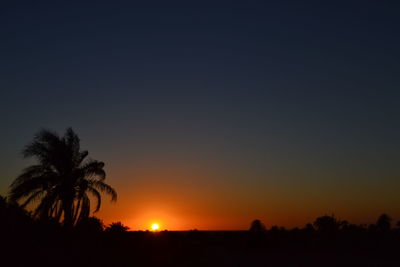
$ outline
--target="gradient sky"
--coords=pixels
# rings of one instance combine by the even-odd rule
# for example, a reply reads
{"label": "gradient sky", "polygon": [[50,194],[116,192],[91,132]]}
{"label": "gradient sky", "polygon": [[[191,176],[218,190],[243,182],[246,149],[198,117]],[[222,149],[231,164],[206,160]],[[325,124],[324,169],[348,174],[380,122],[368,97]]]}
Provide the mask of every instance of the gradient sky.
{"label": "gradient sky", "polygon": [[91,157],[106,162],[107,182],[117,189],[120,198],[116,204],[105,204],[97,215],[106,222],[121,221],[134,229],[147,229],[153,221],[159,222],[162,229],[246,229],[253,219],[260,218],[266,225],[301,226],[320,215],[334,213],[339,217],[357,223],[372,223],[383,211],[400,220],[400,1],[371,1],[272,1],[148,1],[146,5],[127,1],[3,1],[0,5],[0,194],[6,194],[8,186],[21,170],[32,162],[23,159],[19,153],[41,127],[63,132],[69,125],[81,136],[83,148],[89,150]]}

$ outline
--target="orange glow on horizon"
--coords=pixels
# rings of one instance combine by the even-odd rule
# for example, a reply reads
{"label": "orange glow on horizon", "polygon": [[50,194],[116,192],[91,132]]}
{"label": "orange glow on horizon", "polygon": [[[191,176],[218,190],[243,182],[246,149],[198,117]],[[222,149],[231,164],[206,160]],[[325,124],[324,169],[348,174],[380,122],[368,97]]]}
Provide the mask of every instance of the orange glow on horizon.
{"label": "orange glow on horizon", "polygon": [[[97,216],[103,220],[105,224],[120,221],[134,231],[152,230],[152,224],[157,223],[160,230],[178,231],[183,230],[247,230],[254,219],[260,219],[268,228],[276,225],[283,226],[287,228],[302,227],[307,223],[311,223],[319,216],[326,214],[335,214],[338,218],[358,224],[365,223],[374,223],[382,211],[395,215],[398,205],[393,204],[388,210],[387,205],[397,194],[394,185],[387,196],[380,196],[374,185],[364,185],[363,190],[358,193],[358,199],[354,200],[352,195],[336,195],[341,188],[332,184],[326,186],[321,190],[316,190],[316,185],[291,181],[290,186],[286,184],[269,184],[267,179],[265,184],[256,184],[261,180],[262,174],[254,173],[250,176],[260,178],[252,184],[248,185],[236,182],[242,174],[237,171],[232,177],[230,183],[225,183],[224,177],[229,173],[229,169],[224,170],[222,165],[219,169],[208,166],[200,169],[187,162],[176,164],[174,162],[145,164],[139,161],[134,169],[120,167],[108,170],[111,175],[107,178],[117,191],[120,199],[115,203],[105,202]],[[276,176],[284,182],[285,176]],[[291,189],[296,186],[296,190]]]}

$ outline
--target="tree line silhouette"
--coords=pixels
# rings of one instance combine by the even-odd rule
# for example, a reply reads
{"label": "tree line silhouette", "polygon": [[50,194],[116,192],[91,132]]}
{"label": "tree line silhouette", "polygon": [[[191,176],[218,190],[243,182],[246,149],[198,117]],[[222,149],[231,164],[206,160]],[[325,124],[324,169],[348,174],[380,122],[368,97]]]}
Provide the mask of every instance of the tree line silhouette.
{"label": "tree line silhouette", "polygon": [[[313,266],[341,266],[344,262],[348,266],[358,266],[373,263],[378,264],[369,266],[400,266],[400,260],[397,256],[400,245],[400,221],[393,226],[391,217],[384,213],[372,224],[353,224],[337,218],[333,215],[324,215],[300,228],[286,229],[282,227],[273,226],[268,229],[261,220],[254,220],[247,231],[163,231],[155,233],[147,231],[131,231],[121,222],[114,222],[106,226],[99,218],[92,215],[101,208],[102,192],[111,196],[111,201],[116,201],[117,193],[112,187],[105,183],[106,175],[103,162],[87,158],[89,152],[81,151],[79,136],[69,127],[61,138],[56,133],[42,129],[22,151],[24,157],[36,159],[36,164],[25,168],[10,186],[10,191],[7,197],[0,196],[0,249],[1,254],[0,262],[9,263],[5,266],[25,266],[34,263],[43,266],[130,266],[134,264],[141,266]],[[91,199],[95,199],[95,207],[91,207]],[[328,256],[333,258],[328,262],[323,260]]]}
{"label": "tree line silhouette", "polygon": [[[375,233],[388,234],[386,233],[400,234],[400,221],[396,223],[396,227],[392,227],[392,220],[390,216],[386,214],[382,214],[377,219],[375,224],[352,224],[345,220],[341,220],[332,215],[326,215],[317,217],[313,223],[308,223],[302,228],[285,229],[284,227],[272,226],[269,230],[258,218],[251,223],[249,229],[249,233],[261,235],[276,232],[291,232],[301,231],[305,233],[318,233],[322,235],[329,235],[341,232],[354,232]],[[64,223],[60,223],[57,219],[50,217],[45,218],[35,216],[35,214],[26,210],[24,205],[21,205],[12,200],[7,200],[6,197],[0,196],[0,217],[1,229],[8,231],[13,228],[19,229],[24,228],[30,225],[51,224],[60,228],[60,230],[67,227]],[[89,216],[79,220],[73,227],[79,231],[98,232],[110,232],[112,233],[127,232],[130,228],[121,222],[113,222],[106,227],[100,218],[93,216]],[[191,230],[191,232],[199,232],[196,230]]]}
{"label": "tree line silhouette", "polygon": [[[105,226],[100,219],[92,216],[80,220],[71,228],[52,218],[44,219],[35,217],[20,205],[0,196],[0,210],[1,262],[7,262],[7,266],[24,266],[34,263],[43,266],[161,266],[309,266],[399,266],[398,250],[400,246],[400,229],[398,225],[392,226],[390,216],[382,214],[373,225],[356,225],[338,219],[332,215],[324,215],[300,228],[286,229],[282,227],[274,226],[268,228],[259,220],[253,221],[248,230],[238,231],[163,231],[159,232],[139,231],[132,231],[120,222],[115,222]],[[376,265],[367,265],[375,260]],[[326,263],[326,257],[333,258]],[[68,255],[74,255],[70,259]]]}

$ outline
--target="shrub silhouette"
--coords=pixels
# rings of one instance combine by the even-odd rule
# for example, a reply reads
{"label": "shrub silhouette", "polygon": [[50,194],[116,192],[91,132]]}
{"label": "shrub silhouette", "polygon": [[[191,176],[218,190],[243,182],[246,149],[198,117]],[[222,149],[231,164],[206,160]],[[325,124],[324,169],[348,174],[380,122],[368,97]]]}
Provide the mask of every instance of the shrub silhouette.
{"label": "shrub silhouette", "polygon": [[76,227],[75,227],[78,232],[91,233],[95,233],[102,232],[104,229],[104,225],[101,219],[93,216],[91,217],[85,218],[77,222]]}
{"label": "shrub silhouette", "polygon": [[310,223],[307,223],[303,229],[305,232],[310,233],[314,232],[315,230],[314,226]]}
{"label": "shrub silhouette", "polygon": [[390,231],[391,227],[391,221],[392,219],[386,214],[381,214],[377,220],[376,225],[376,229],[377,231],[386,232]]}
{"label": "shrub silhouette", "polygon": [[266,230],[265,226],[259,219],[255,219],[257,220],[254,220],[251,224],[249,231],[254,233],[258,233],[265,232]]}
{"label": "shrub silhouette", "polygon": [[23,200],[22,207],[32,203],[39,202],[32,215],[39,218],[53,218],[59,221],[63,220],[64,225],[70,227],[78,221],[89,217],[91,207],[88,193],[93,196],[97,202],[94,212],[99,211],[101,204],[101,192],[109,194],[112,201],[116,201],[117,197],[115,190],[104,182],[106,175],[104,169],[104,163],[96,160],[86,159],[88,152],[80,150],[80,140],[76,133],[69,127],[62,138],[55,133],[45,130],[43,130],[36,134],[32,142],[25,147],[22,154],[26,158],[36,158],[38,163],[24,169],[22,173],[14,181],[10,187],[10,200],[15,201]]}
{"label": "shrub silhouette", "polygon": [[341,221],[335,218],[334,215],[330,216],[326,215],[324,216],[318,217],[313,224],[315,225],[316,230],[322,233],[334,233],[340,230],[344,222]]}
{"label": "shrub silhouette", "polygon": [[105,230],[106,232],[117,233],[127,232],[129,229],[129,227],[124,225],[120,222],[112,222]]}
{"label": "shrub silhouette", "polygon": [[33,221],[25,209],[18,205],[18,203],[12,202],[7,201],[6,197],[0,196],[0,231],[6,233],[10,231],[20,231],[30,227],[33,223]]}

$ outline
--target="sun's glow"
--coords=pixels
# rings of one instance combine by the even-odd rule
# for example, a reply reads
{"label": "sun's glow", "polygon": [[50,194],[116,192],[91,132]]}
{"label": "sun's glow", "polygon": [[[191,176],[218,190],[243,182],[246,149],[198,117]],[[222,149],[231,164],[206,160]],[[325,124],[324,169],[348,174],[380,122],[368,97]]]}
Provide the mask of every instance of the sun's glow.
{"label": "sun's glow", "polygon": [[151,229],[154,231],[160,230],[159,229],[159,224],[155,223],[151,225]]}

